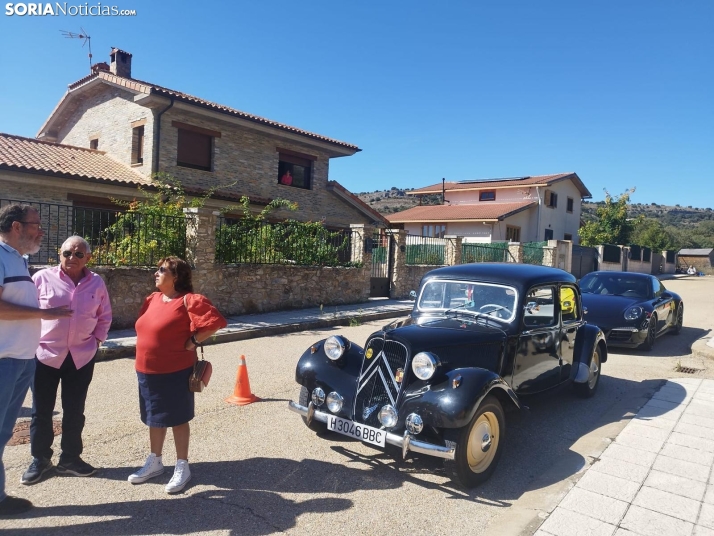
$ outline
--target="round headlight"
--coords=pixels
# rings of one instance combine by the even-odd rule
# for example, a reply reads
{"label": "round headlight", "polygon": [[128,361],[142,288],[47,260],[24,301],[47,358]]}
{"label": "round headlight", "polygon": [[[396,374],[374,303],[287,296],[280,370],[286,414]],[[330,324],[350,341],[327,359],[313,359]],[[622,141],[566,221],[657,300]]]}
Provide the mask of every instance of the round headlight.
{"label": "round headlight", "polygon": [[424,380],[430,379],[435,373],[438,361],[434,355],[426,352],[421,352],[416,354],[412,361],[412,369],[417,378]]}
{"label": "round headlight", "polygon": [[324,344],[324,349],[325,353],[329,359],[334,361],[339,359],[343,356],[348,345],[348,342],[343,337],[339,336],[331,336],[327,338]]}
{"label": "round headlight", "polygon": [[343,397],[336,392],[333,391],[328,394],[326,400],[327,406],[329,410],[333,413],[338,413],[342,409],[343,403]]}
{"label": "round headlight", "polygon": [[323,389],[319,387],[317,387],[313,390],[311,399],[314,405],[318,407],[322,405],[325,401],[325,393]]}
{"label": "round headlight", "polygon": [[624,315],[625,320],[637,320],[641,316],[643,312],[643,308],[638,306],[634,306],[627,309]]}
{"label": "round headlight", "polygon": [[408,431],[413,434],[418,434],[422,431],[423,427],[423,421],[421,417],[415,413],[411,413],[413,414],[408,415],[405,422],[405,425]]}
{"label": "round headlight", "polygon": [[397,423],[398,417],[396,409],[390,405],[383,406],[378,415],[378,418],[382,425],[388,428],[394,427]]}

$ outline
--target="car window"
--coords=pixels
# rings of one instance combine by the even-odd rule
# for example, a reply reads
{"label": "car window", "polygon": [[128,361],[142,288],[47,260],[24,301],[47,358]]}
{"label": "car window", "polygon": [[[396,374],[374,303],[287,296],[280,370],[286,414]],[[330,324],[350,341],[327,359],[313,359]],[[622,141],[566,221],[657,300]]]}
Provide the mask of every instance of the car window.
{"label": "car window", "polygon": [[510,322],[515,318],[517,298],[517,291],[511,287],[489,283],[456,281],[429,280],[422,287],[417,302],[418,310],[425,312],[438,312],[455,309],[466,312],[485,314],[504,321]]}
{"label": "car window", "polygon": [[580,317],[576,296],[577,296],[575,289],[572,287],[566,286],[562,286],[560,290],[561,319],[564,323],[568,322],[577,321]]}
{"label": "car window", "polygon": [[661,283],[660,283],[658,279],[653,277],[651,279],[653,286],[653,293],[655,297],[660,297],[663,291],[663,287]]}
{"label": "car window", "polygon": [[554,288],[549,286],[547,287],[538,287],[530,290],[527,295],[525,300],[524,325],[528,328],[551,326],[555,324],[554,305]]}

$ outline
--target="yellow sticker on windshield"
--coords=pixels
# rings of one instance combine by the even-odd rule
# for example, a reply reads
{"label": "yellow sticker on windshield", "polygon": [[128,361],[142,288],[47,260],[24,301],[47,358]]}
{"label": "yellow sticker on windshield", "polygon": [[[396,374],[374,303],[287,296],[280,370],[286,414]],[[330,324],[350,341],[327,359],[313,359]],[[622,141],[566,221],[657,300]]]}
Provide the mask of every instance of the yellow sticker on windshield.
{"label": "yellow sticker on windshield", "polygon": [[366,350],[365,356],[368,360],[369,359],[372,357],[373,353],[373,349],[371,348],[370,348]]}

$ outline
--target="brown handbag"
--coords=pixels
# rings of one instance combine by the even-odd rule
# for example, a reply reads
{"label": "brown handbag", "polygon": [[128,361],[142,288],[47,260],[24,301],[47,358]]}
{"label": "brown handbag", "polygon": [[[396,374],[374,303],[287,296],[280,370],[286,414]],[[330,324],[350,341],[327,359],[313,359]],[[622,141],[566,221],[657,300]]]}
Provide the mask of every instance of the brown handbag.
{"label": "brown handbag", "polygon": [[[198,345],[201,351],[201,358],[197,360],[189,380],[189,390],[192,392],[202,392],[209,382],[212,374],[212,364],[204,359],[203,348],[203,344]],[[188,312],[188,307],[185,294],[184,296],[184,304]]]}

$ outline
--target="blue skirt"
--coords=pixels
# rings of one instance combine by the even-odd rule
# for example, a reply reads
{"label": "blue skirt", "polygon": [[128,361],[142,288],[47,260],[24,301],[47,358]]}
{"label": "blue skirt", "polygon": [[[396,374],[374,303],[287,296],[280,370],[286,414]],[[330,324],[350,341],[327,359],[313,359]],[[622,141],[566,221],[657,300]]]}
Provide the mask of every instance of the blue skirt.
{"label": "blue skirt", "polygon": [[151,427],[164,428],[178,426],[191,421],[194,417],[194,393],[189,390],[189,378],[193,370],[193,366],[183,370],[171,373],[161,374],[145,374],[137,371],[141,419],[144,424]]}

